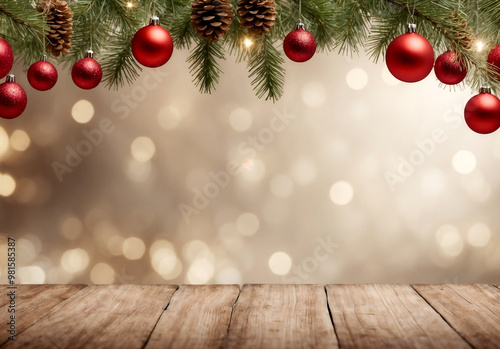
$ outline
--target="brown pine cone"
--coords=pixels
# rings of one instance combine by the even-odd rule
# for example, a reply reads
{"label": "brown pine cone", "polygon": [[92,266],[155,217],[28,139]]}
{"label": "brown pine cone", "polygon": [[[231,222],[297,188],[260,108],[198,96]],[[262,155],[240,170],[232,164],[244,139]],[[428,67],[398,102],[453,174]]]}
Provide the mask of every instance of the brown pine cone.
{"label": "brown pine cone", "polygon": [[457,31],[455,37],[460,40],[460,44],[463,48],[467,49],[471,49],[473,45],[475,38],[472,30],[468,27],[467,22],[465,18],[459,18],[458,14],[456,11],[451,14],[450,18],[456,23]]}
{"label": "brown pine cone", "polygon": [[238,8],[238,14],[241,18],[241,24],[248,29],[249,32],[255,35],[261,35],[267,33],[274,24],[277,14],[275,0],[240,0]]}
{"label": "brown pine cone", "polygon": [[233,8],[231,4],[228,0],[195,0],[192,5],[191,19],[191,23],[198,35],[210,42],[215,42],[226,34],[229,30],[230,25],[233,20]]}
{"label": "brown pine cone", "polygon": [[40,0],[36,8],[38,11],[43,13],[46,17],[47,22],[50,27],[50,29],[47,35],[46,50],[56,57],[67,54],[71,47],[71,40],[73,32],[73,13],[66,1],[58,0]]}

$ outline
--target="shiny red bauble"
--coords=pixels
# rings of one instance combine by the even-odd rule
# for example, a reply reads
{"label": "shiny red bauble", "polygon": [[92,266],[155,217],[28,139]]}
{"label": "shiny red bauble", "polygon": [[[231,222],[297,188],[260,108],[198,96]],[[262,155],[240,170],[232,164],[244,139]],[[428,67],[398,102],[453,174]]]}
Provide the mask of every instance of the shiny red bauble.
{"label": "shiny red bauble", "polygon": [[164,65],[170,58],[173,52],[173,42],[171,36],[168,31],[159,25],[157,18],[151,18],[151,24],[142,28],[137,32],[132,40],[131,46],[132,52],[136,60],[141,64],[147,67],[154,68]]}
{"label": "shiny red bauble", "polygon": [[6,81],[0,85],[0,117],[6,119],[12,119],[16,118],[21,115],[24,111],[27,105],[27,96],[25,90],[18,84],[15,81],[14,75],[8,75]]}
{"label": "shiny red bauble", "polygon": [[500,81],[500,44],[497,44],[489,53],[487,61],[489,61],[488,62],[496,72],[495,76],[493,78],[497,80],[498,81]]}
{"label": "shiny red bauble", "polygon": [[58,75],[57,69],[48,61],[43,60],[33,63],[30,67],[27,74],[28,80],[31,86],[37,90],[42,91],[46,91],[51,89],[57,83]]}
{"label": "shiny red bauble", "polygon": [[467,69],[464,63],[457,54],[456,52],[452,51],[446,51],[437,58],[435,64],[434,69],[436,76],[438,80],[445,84],[450,85],[454,85],[459,83],[463,81],[467,74]]}
{"label": "shiny red bauble", "polygon": [[10,71],[11,70],[13,65],[14,59],[13,51],[9,43],[5,40],[1,38],[0,39],[0,78],[4,78]]}
{"label": "shiny red bauble", "polygon": [[465,110],[465,120],[470,129],[481,134],[488,134],[497,130],[500,126],[500,100],[495,96],[487,92],[481,92],[481,93],[471,98],[466,105]]}
{"label": "shiny red bauble", "polygon": [[303,62],[307,61],[312,58],[315,53],[316,49],[316,42],[314,37],[311,33],[304,29],[303,25],[299,24],[298,28],[288,34],[285,38],[283,45],[284,51],[289,59],[295,62]]}
{"label": "shiny red bauble", "polygon": [[92,89],[98,86],[101,81],[102,77],[102,69],[99,63],[95,59],[90,56],[93,55],[89,52],[86,57],[76,62],[72,69],[72,78],[75,84],[79,87],[83,89]]}
{"label": "shiny red bauble", "polygon": [[402,81],[411,83],[420,81],[427,77],[432,70],[434,63],[434,54],[432,46],[426,38],[414,32],[410,32],[399,36],[392,41],[386,52],[386,63],[389,70],[393,76]]}

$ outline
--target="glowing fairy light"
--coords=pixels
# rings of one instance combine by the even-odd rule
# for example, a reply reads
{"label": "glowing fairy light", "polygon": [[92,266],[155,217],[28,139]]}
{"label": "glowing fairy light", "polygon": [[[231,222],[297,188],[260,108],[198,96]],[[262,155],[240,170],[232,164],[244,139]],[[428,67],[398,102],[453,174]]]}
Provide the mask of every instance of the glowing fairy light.
{"label": "glowing fairy light", "polygon": [[476,43],[477,49],[478,50],[476,51],[481,52],[484,46],[484,43],[482,41],[479,41]]}
{"label": "glowing fairy light", "polygon": [[128,2],[126,6],[127,6],[128,9],[132,9],[134,6],[135,5],[131,2]]}
{"label": "glowing fairy light", "polygon": [[253,41],[251,39],[247,38],[244,39],[244,44],[246,48],[250,48],[253,44]]}

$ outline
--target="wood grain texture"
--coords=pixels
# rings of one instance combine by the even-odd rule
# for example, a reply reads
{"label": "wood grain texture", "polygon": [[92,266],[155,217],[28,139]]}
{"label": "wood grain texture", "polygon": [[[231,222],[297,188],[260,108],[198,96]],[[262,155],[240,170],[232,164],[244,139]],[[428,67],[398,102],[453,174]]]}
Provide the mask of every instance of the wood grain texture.
{"label": "wood grain texture", "polygon": [[5,348],[73,348],[142,348],[146,342],[155,325],[178,286],[160,285],[110,285],[108,286],[88,286],[66,301],[55,306],[43,320],[32,326],[19,336],[15,343],[10,341],[6,343]]}
{"label": "wood grain texture", "polygon": [[473,285],[451,285],[412,285],[415,289],[457,332],[475,348],[500,348],[500,290],[492,285],[475,284]]}
{"label": "wood grain texture", "polygon": [[338,348],[336,338],[329,314],[324,287],[319,285],[244,285],[234,310],[229,330],[227,348]]}
{"label": "wood grain texture", "polygon": [[328,285],[326,287],[331,314],[341,348],[471,348],[468,344],[425,302],[411,286],[407,285]]}
{"label": "wood grain texture", "polygon": [[[16,294],[16,306],[14,315],[16,316],[16,331],[18,335],[44,317],[50,309],[74,295],[87,285],[76,285],[17,285]],[[0,309],[0,318],[2,324],[7,324],[9,317],[13,313],[8,313],[8,304],[4,304]],[[5,331],[1,331],[0,340],[0,345],[8,340],[9,334]],[[2,298],[7,299],[7,293],[13,289],[7,289],[7,286],[1,286],[1,290]]]}
{"label": "wood grain texture", "polygon": [[224,346],[233,307],[239,295],[240,289],[238,285],[206,285],[200,286],[182,285],[171,299],[168,309],[163,313],[154,330],[145,349],[162,348],[188,348],[192,349],[203,348],[219,348]]}

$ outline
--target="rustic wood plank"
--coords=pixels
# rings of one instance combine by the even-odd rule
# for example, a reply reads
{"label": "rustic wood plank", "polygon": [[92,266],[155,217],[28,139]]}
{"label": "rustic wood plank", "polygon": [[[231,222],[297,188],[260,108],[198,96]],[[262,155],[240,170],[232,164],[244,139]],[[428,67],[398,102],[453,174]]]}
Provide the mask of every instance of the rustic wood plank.
{"label": "rustic wood plank", "polygon": [[[16,331],[18,335],[41,319],[46,316],[48,311],[58,304],[64,301],[85,287],[87,285],[17,285],[17,289],[15,289],[16,297],[15,301],[16,303],[15,313],[8,313],[8,303],[0,308],[2,324],[7,323],[10,315],[12,314],[16,316]],[[5,331],[1,331],[0,340],[0,345],[8,340],[9,334]],[[5,295],[13,289],[8,289],[7,286],[2,286],[1,289],[2,298],[7,299],[9,298]]]}
{"label": "rustic wood plank", "polygon": [[238,297],[240,289],[238,285],[182,285],[171,299],[168,309],[163,313],[154,330],[145,349],[162,348],[188,348],[192,349],[201,348],[219,348],[223,346],[227,334],[233,306]]}
{"label": "rustic wood plank", "polygon": [[234,310],[229,329],[227,348],[337,348],[338,344],[329,315],[324,287],[320,285],[244,285]]}
{"label": "rustic wood plank", "polygon": [[328,285],[326,287],[331,314],[340,345],[343,348],[467,348],[471,348],[409,285]]}
{"label": "rustic wood plank", "polygon": [[106,286],[88,286],[66,301],[54,307],[45,318],[23,332],[14,343],[10,341],[6,343],[5,348],[15,347],[58,348],[142,348],[177,287],[168,285],[108,285]]}
{"label": "rustic wood plank", "polygon": [[500,290],[492,285],[473,284],[467,285],[449,285],[412,285],[415,289],[461,336],[476,348],[500,348]]}

